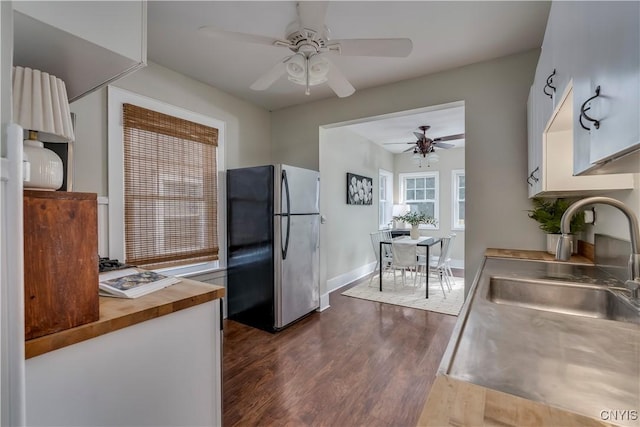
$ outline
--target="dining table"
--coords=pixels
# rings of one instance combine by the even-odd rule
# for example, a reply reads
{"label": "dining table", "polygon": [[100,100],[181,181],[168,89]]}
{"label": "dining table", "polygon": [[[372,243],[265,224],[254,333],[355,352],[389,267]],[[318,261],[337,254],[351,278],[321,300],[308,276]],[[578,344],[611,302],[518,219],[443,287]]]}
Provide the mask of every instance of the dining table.
{"label": "dining table", "polygon": [[426,264],[425,285],[425,290],[426,298],[429,299],[429,273],[430,247],[438,243],[442,246],[443,238],[430,236],[422,236],[417,239],[412,239],[406,236],[402,236],[394,239],[385,239],[380,241],[379,262],[380,269],[379,274],[379,289],[382,293],[382,279],[383,245],[390,245],[395,241],[400,241],[404,244],[413,244],[419,247],[426,247]]}

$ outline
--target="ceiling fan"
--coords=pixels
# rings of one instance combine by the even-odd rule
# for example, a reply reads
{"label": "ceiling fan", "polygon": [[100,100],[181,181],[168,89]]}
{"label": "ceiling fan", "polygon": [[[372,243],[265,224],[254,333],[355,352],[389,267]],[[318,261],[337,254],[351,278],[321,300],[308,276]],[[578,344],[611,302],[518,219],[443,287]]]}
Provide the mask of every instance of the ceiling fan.
{"label": "ceiling fan", "polygon": [[287,48],[294,53],[285,57],[270,70],[258,78],[249,88],[256,90],[266,90],[282,76],[286,74],[291,82],[305,86],[305,94],[310,95],[310,87],[326,82],[338,97],[347,97],[354,93],[355,89],[330,59],[330,55],[357,56],[403,57],[409,56],[412,49],[412,41],[407,38],[361,39],[342,39],[332,40],[329,36],[330,31],[324,23],[328,1],[301,1],[296,4],[298,18],[287,27],[285,39],[275,39],[271,37],[221,30],[208,26],[201,27],[198,31],[207,36],[225,40],[267,45]]}
{"label": "ceiling fan", "polygon": [[405,152],[413,151],[414,154],[421,154],[424,158],[430,153],[434,152],[435,148],[449,149],[455,146],[444,142],[445,141],[463,139],[466,134],[458,134],[440,137],[432,139],[426,136],[426,131],[431,128],[428,124],[418,127],[423,133],[415,132],[414,133],[418,141],[412,142],[385,143],[384,145],[405,144],[412,144],[414,146],[402,151]]}

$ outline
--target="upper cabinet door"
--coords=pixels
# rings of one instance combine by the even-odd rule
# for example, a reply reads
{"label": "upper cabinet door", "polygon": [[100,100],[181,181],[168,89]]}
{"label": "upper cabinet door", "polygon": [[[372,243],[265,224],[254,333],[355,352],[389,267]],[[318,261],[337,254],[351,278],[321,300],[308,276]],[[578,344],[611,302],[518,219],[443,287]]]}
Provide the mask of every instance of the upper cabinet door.
{"label": "upper cabinet door", "polygon": [[640,2],[586,2],[587,45],[589,49],[591,84],[592,95],[595,95],[596,88],[600,86],[600,95],[591,102],[591,109],[587,114],[600,121],[598,129],[592,123],[591,130],[590,163],[601,162],[611,157],[634,148],[640,148]]}
{"label": "upper cabinet door", "polygon": [[553,73],[551,80],[554,88],[553,109],[557,108],[559,103],[566,91],[569,83],[582,66],[583,55],[581,51],[584,46],[580,39],[580,23],[579,17],[581,4],[578,2],[554,1],[551,6],[544,43],[551,52],[550,67]]}
{"label": "upper cabinet door", "polygon": [[13,64],[36,69],[47,72],[65,81],[69,99],[73,101],[145,65],[146,61],[146,1],[73,1],[69,2],[27,1],[14,1],[14,53]]}

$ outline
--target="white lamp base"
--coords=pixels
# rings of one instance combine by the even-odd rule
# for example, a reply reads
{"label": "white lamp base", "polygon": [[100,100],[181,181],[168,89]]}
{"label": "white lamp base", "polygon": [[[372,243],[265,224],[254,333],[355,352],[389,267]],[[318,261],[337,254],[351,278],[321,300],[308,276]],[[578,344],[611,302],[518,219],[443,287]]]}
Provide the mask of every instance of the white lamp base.
{"label": "white lamp base", "polygon": [[24,176],[23,188],[38,190],[47,190],[51,191],[59,189],[63,184],[64,171],[62,161],[58,155],[49,149],[44,148],[44,144],[38,140],[26,139],[23,144],[23,160],[29,164],[28,169],[28,176]]}

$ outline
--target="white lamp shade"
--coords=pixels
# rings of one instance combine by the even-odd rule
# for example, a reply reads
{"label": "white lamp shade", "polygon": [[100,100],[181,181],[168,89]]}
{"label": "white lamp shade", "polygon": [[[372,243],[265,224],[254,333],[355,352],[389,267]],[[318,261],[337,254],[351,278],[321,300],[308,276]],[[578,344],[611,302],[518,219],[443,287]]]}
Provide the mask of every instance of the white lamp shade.
{"label": "white lamp shade", "polygon": [[66,141],[72,142],[75,138],[73,130],[69,105],[65,83],[60,79],[43,71],[17,66],[13,70],[13,120],[25,129],[45,133],[59,137]]}
{"label": "white lamp shade", "polygon": [[428,156],[428,161],[432,163],[438,162],[439,160],[439,155],[435,153],[430,153]]}

